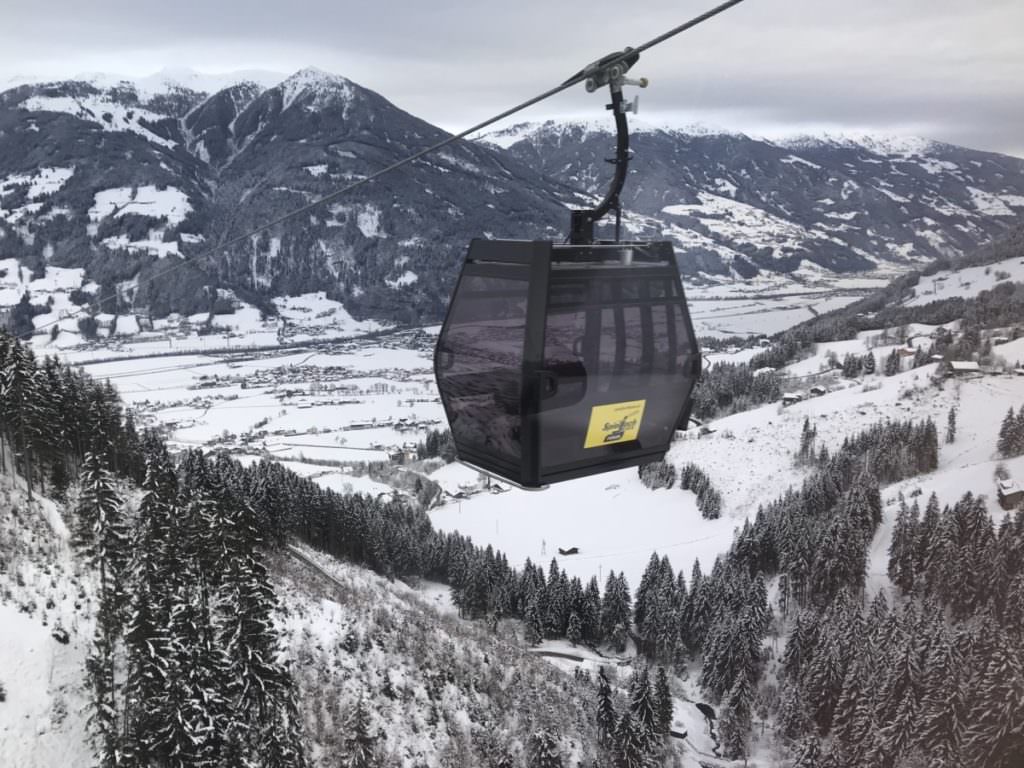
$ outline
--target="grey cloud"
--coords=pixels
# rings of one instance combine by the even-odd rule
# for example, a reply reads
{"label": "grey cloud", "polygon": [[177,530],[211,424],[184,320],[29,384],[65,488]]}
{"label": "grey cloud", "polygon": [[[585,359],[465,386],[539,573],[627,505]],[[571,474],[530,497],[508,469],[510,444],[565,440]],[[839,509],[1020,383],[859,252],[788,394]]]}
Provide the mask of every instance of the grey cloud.
{"label": "grey cloud", "polygon": [[[257,67],[290,71],[311,64],[354,78],[424,118],[451,128],[472,122],[560,81],[586,62],[627,44],[636,44],[705,9],[714,2],[654,0],[633,7],[609,0],[541,2],[383,0],[375,3],[304,0],[272,4],[235,0],[146,3],[123,0],[95,0],[88,2],[17,3],[7,10],[0,36],[0,76],[36,70],[65,74],[102,67],[139,75],[166,64],[225,69]],[[1024,25],[1024,5],[1017,0],[987,0],[983,3],[941,0],[747,0],[744,4],[645,54],[636,70],[652,79],[652,89],[640,99],[651,113],[725,114],[737,122],[726,127],[755,132],[762,126],[846,125],[883,131],[921,127],[937,138],[993,150],[1024,153],[1024,49],[1017,38]],[[533,111],[524,118],[590,110],[598,116],[603,106],[579,89]]]}

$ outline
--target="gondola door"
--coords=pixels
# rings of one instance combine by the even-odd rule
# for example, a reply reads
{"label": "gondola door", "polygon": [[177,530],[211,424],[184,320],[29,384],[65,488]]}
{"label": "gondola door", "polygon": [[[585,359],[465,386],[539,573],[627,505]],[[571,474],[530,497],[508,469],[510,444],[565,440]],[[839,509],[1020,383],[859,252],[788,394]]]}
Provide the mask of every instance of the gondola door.
{"label": "gondola door", "polygon": [[545,330],[542,398],[539,410],[542,480],[548,482],[588,473],[588,468],[599,462],[608,466],[630,466],[660,457],[667,448],[694,383],[696,346],[684,310],[681,288],[673,268],[553,269]]}

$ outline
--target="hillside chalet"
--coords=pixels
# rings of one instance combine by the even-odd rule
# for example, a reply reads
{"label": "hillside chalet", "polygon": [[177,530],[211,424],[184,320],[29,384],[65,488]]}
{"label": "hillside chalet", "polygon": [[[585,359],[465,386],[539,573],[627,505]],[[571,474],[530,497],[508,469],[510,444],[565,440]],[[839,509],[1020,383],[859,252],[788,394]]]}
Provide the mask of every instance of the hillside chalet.
{"label": "hillside chalet", "polygon": [[948,361],[948,370],[949,374],[954,376],[977,375],[981,375],[982,371],[978,363],[974,361]]}
{"label": "hillside chalet", "polygon": [[1008,478],[997,481],[997,495],[999,503],[1004,510],[1010,510],[1016,508],[1024,499],[1024,491],[1018,486],[1014,480]]}

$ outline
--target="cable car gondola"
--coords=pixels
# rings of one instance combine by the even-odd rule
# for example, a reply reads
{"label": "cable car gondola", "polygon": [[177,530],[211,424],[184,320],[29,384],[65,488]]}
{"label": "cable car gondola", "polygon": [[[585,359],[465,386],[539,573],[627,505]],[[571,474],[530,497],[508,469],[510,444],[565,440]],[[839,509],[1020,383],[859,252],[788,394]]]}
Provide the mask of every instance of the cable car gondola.
{"label": "cable car gondola", "polygon": [[[609,85],[617,131],[615,175],[605,199],[593,209],[572,211],[570,242],[475,239],[471,242],[434,353],[435,376],[460,461],[518,486],[535,489],[552,483],[662,459],[676,428],[686,428],[701,360],[672,244],[667,241],[620,241],[621,210],[619,200],[629,160],[627,113],[632,108],[622,99],[622,85],[646,86],[646,80],[627,80],[624,75],[639,57],[616,52],[585,69],[587,91]],[[593,225],[612,209],[616,211],[615,240],[595,240]]]}

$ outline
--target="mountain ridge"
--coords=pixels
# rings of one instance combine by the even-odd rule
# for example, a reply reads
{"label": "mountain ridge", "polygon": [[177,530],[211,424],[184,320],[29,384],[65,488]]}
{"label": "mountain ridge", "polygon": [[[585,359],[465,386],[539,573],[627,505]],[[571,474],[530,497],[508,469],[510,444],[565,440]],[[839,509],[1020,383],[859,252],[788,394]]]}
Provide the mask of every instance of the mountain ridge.
{"label": "mountain ridge", "polygon": [[[0,250],[38,271],[47,265],[84,268],[105,296],[153,273],[158,258],[204,254],[202,269],[183,267],[187,280],[129,291],[119,305],[158,316],[201,311],[212,305],[217,287],[247,291],[257,298],[324,290],[361,316],[415,323],[439,317],[465,246],[473,236],[562,239],[568,223],[567,208],[584,207],[603,192],[610,176],[611,121],[526,123],[450,147],[246,243],[209,255],[211,243],[224,242],[444,139],[449,134],[346,78],[310,67],[270,87],[242,82],[209,94],[176,85],[149,95],[126,83],[104,89],[81,80],[20,86],[0,95]],[[720,283],[778,272],[800,282],[879,268],[898,272],[942,256],[963,252],[999,234],[1024,211],[1024,160],[923,140],[821,137],[796,139],[789,145],[716,129],[693,132],[638,123],[633,132],[634,159],[623,198],[628,236],[673,239],[688,278]],[[154,199],[137,197],[172,189],[186,215],[173,221]],[[39,187],[44,175],[62,182]]]}

